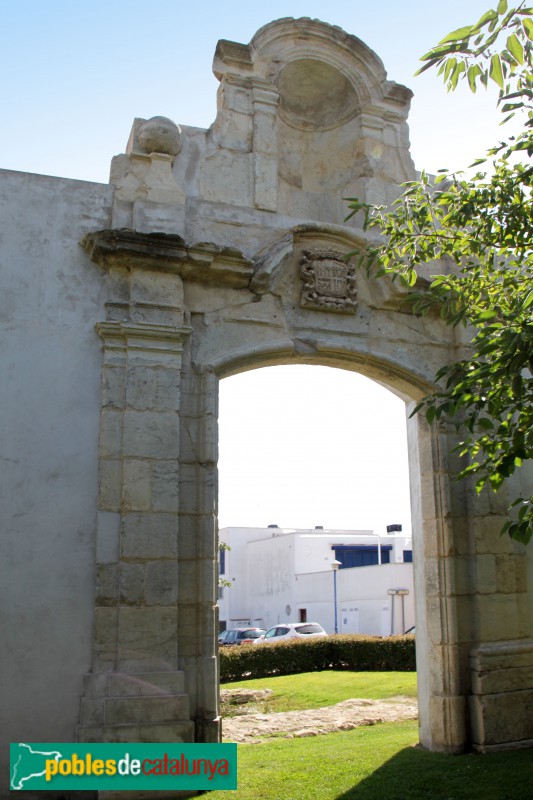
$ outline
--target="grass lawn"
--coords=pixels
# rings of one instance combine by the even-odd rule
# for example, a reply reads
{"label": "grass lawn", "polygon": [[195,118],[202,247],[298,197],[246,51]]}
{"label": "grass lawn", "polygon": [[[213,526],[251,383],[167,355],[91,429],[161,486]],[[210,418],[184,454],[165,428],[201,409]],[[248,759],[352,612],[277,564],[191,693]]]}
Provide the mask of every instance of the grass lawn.
{"label": "grass lawn", "polygon": [[409,721],[359,728],[355,730],[302,739],[277,739],[261,744],[238,745],[239,774],[236,792],[209,792],[209,800],[227,800],[230,796],[238,800],[530,800],[533,796],[533,752],[519,751],[487,755],[450,756],[428,753],[414,747],[418,738],[417,722]]}
{"label": "grass lawn", "polygon": [[382,699],[398,695],[416,697],[416,672],[356,672],[330,670],[332,671],[315,672],[222,684],[221,689],[241,688],[256,689],[269,688],[275,693],[270,699],[261,703],[261,711],[268,712],[309,709],[332,705],[347,699],[356,698]]}
{"label": "grass lawn", "polygon": [[[289,739],[276,738],[261,743],[238,745],[239,774],[237,791],[231,793],[219,791],[209,792],[210,800],[292,800],[533,800],[533,751],[527,750],[486,755],[450,756],[426,752],[417,748],[418,730],[416,721],[382,724],[314,737]],[[221,688],[271,688],[275,698],[269,702],[269,711],[314,708],[356,697],[380,699],[400,694],[412,696],[416,693],[416,675],[412,673],[360,673],[327,671],[226,684]]]}

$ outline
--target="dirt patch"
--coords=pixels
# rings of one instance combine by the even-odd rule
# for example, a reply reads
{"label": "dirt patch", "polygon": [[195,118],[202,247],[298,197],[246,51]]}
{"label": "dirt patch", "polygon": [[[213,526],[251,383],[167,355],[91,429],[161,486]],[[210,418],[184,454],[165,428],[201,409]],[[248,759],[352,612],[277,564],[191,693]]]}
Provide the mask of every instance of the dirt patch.
{"label": "dirt patch", "polygon": [[308,710],[271,713],[257,713],[253,711],[247,713],[246,709],[240,709],[238,716],[224,718],[222,728],[224,740],[241,743],[257,743],[266,738],[275,737],[295,738],[320,735],[336,731],[348,730],[361,726],[417,718],[418,712],[416,700],[405,696],[398,696],[383,700],[349,699],[332,706]]}

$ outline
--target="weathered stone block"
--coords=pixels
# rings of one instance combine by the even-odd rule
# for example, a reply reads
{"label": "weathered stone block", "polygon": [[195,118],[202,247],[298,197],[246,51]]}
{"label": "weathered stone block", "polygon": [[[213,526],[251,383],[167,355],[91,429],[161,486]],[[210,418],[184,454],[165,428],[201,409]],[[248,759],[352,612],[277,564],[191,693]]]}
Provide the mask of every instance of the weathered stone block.
{"label": "weathered stone block", "polygon": [[104,721],[104,699],[92,699],[82,698],[80,709],[80,723],[84,726],[101,725]]}
{"label": "weathered stone block", "polygon": [[161,367],[141,366],[133,366],[128,369],[127,376],[126,403],[129,408],[137,410],[177,411],[180,406],[180,382],[179,363],[175,369],[166,369]]}
{"label": "weathered stone block", "polygon": [[154,464],[152,471],[152,483],[151,487],[152,501],[152,506],[154,511],[168,512],[177,512],[179,508],[179,465],[175,462],[160,462]]}
{"label": "weathered stone block", "polygon": [[180,558],[178,565],[178,578],[180,598],[183,599],[188,598],[188,602],[197,603],[197,586],[198,576],[197,571],[198,567],[196,561],[186,561]]}
{"label": "weathered stone block", "polygon": [[462,743],[466,738],[466,698],[462,696],[450,696],[446,697],[430,697],[431,734],[432,738],[431,749],[442,752],[455,753],[462,752]]}
{"label": "weathered stone block", "polygon": [[217,481],[214,467],[199,464],[182,466],[180,470],[180,512],[186,514],[215,513],[217,502]]}
{"label": "weathered stone block", "polygon": [[104,607],[95,609],[94,624],[94,634],[95,644],[102,649],[114,645],[116,641],[118,616],[118,609],[114,608],[107,608]]}
{"label": "weathered stone block", "polygon": [[179,452],[179,415],[167,412],[157,413],[146,411],[135,411],[127,410],[124,416],[123,452],[126,457],[139,457],[161,459],[169,459],[178,458]]}
{"label": "weathered stone block", "polygon": [[496,585],[497,591],[504,593],[512,593],[516,591],[525,591],[518,587],[523,587],[525,583],[524,579],[526,567],[525,561],[525,557],[521,555],[504,555],[502,554],[495,557],[496,581]]}
{"label": "weathered stone block", "polygon": [[270,211],[277,211],[278,207],[278,195],[277,162],[276,160],[267,155],[256,154],[254,161],[254,176],[255,180],[254,203],[256,207]]}
{"label": "weathered stone block", "polygon": [[488,555],[478,555],[475,562],[476,566],[476,590],[481,593],[492,593],[496,590],[497,578],[495,556],[486,554]]}
{"label": "weathered stone block", "polygon": [[108,694],[109,681],[110,677],[109,674],[88,674],[84,676],[84,697],[91,699],[107,696]]}
{"label": "weathered stone block", "polygon": [[122,506],[125,511],[145,511],[149,510],[151,501],[151,466],[150,462],[138,459],[125,459],[123,465],[123,485]]}
{"label": "weathered stone block", "polygon": [[457,556],[454,558],[450,557],[442,559],[442,567],[444,575],[444,586],[440,589],[451,595],[468,595],[472,591],[475,566],[474,560],[470,557],[466,556]]}
{"label": "weathered stone block", "polygon": [[120,535],[121,517],[120,513],[116,513],[105,511],[99,511],[97,516],[96,561],[97,564],[110,563],[118,561],[120,549]]}
{"label": "weathered stone block", "polygon": [[133,303],[148,303],[156,305],[163,304],[169,307],[173,306],[180,311],[183,307],[183,281],[179,275],[162,272],[153,272],[144,270],[134,269],[131,274],[130,283],[130,298]]}
{"label": "weathered stone block", "polygon": [[179,548],[180,558],[187,560],[192,560],[197,557],[202,558],[214,558],[217,554],[217,535],[214,514],[184,514],[180,513],[179,518],[180,522],[179,539]]}
{"label": "weathered stone block", "polygon": [[84,743],[102,743],[102,727],[98,726],[78,726],[77,731],[77,742]]}
{"label": "weathered stone block", "polygon": [[166,724],[140,724],[105,726],[102,730],[102,742],[136,742],[141,743],[164,742],[194,742],[194,722],[179,721]]}
{"label": "weathered stone block", "polygon": [[122,462],[118,460],[100,459],[99,509],[103,511],[119,511],[121,507],[122,481]]}
{"label": "weathered stone block", "polygon": [[124,516],[123,521],[121,548],[122,556],[126,558],[172,558],[178,555],[178,521],[176,515],[158,514],[148,514],[132,513]]}
{"label": "weathered stone block", "polygon": [[120,567],[120,602],[129,605],[138,605],[143,604],[144,598],[145,568],[144,564],[130,563],[121,562]]}
{"label": "weathered stone block", "polygon": [[102,458],[120,458],[122,451],[122,429],[123,415],[121,411],[106,409],[102,409],[100,424],[100,454]]}
{"label": "weathered stone block", "polygon": [[117,652],[116,641],[117,635],[118,609],[115,607],[96,607],[94,617],[94,637],[93,668],[95,672],[101,673],[112,671],[116,666]]}
{"label": "weathered stone block", "polygon": [[502,692],[497,694],[485,695],[473,695],[470,699],[470,704],[472,724],[472,735],[474,745],[482,749],[486,746],[500,746],[510,743],[533,739],[533,688],[522,691]]}
{"label": "weathered stone block", "polygon": [[172,671],[177,670],[177,612],[175,608],[161,607],[142,608],[122,607],[120,611],[118,638],[118,648],[119,652],[118,669],[125,672]]}
{"label": "weathered stone block", "polygon": [[111,605],[115,604],[118,598],[118,564],[99,564],[96,568],[96,605]]}
{"label": "weathered stone block", "polygon": [[479,640],[483,642],[494,642],[499,640],[518,639],[528,635],[527,613],[523,614],[526,607],[522,607],[519,594],[492,594],[478,595],[477,599],[478,615],[479,613],[478,632]]}
{"label": "weathered stone block", "polygon": [[171,605],[177,602],[178,594],[178,566],[177,561],[157,561],[148,563],[146,567],[145,600],[147,605]]}
{"label": "weathered stone block", "polygon": [[109,697],[175,695],[184,693],[184,674],[181,670],[174,672],[158,672],[127,674],[115,674],[109,676]]}
{"label": "weathered stone block", "polygon": [[125,371],[123,367],[117,367],[107,366],[103,368],[102,385],[102,407],[111,410],[120,410],[124,408],[125,402]]}
{"label": "weathered stone block", "polygon": [[189,696],[184,694],[179,696],[111,698],[105,700],[105,720],[107,724],[162,723],[189,720]]}
{"label": "weathered stone block", "polygon": [[507,518],[502,515],[489,515],[476,517],[472,521],[472,527],[474,534],[477,553],[513,553],[516,545],[508,536],[500,536],[500,531]]}

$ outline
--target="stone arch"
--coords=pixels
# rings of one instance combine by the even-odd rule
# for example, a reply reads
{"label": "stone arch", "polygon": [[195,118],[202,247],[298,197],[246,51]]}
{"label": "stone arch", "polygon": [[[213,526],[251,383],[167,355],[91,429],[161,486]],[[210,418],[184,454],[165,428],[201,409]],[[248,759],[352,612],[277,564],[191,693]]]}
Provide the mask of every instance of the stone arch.
{"label": "stone arch", "polygon": [[[453,561],[445,556],[453,549],[453,530],[449,523],[450,494],[454,491],[445,465],[446,433],[431,429],[421,417],[407,420],[411,496],[417,625],[417,668],[419,687],[419,720],[421,744],[429,749],[447,752],[462,752],[468,735],[467,721],[468,683],[465,675],[461,676],[461,647],[459,643],[459,616],[464,609],[459,608],[455,598],[448,596],[447,587],[455,583]],[[404,365],[374,358],[358,351],[356,347],[330,348],[324,343],[317,353],[299,352],[297,343],[292,351],[265,346],[261,351],[246,345],[214,362],[213,367],[218,380],[257,368],[293,364],[329,366],[360,373],[374,380],[405,401],[407,417],[415,404],[431,388]],[[437,560],[445,567],[436,574],[434,565]],[[427,491],[432,483],[434,491]]]}
{"label": "stone arch", "polygon": [[[232,311],[226,320],[217,315],[213,329],[204,318],[201,337],[191,342],[191,356],[198,382],[210,387],[205,401],[211,411],[199,424],[207,426],[198,435],[203,444],[210,442],[210,453],[202,449],[201,459],[213,465],[212,484],[216,486],[216,435],[217,383],[224,377],[259,367],[294,363],[317,364],[361,372],[395,392],[411,408],[431,387],[432,349],[448,345],[441,338],[428,345],[426,323],[400,311],[402,293],[394,286],[358,278],[358,308],[353,314],[351,309],[329,314],[327,309],[302,307],[300,269],[305,252],[333,252],[340,258],[347,252],[363,247],[362,237],[338,226],[312,224],[296,226],[257,255],[250,285],[253,295],[250,305],[242,306],[237,317]],[[448,431],[430,429],[420,417],[410,420],[408,426],[416,573],[420,699],[420,734],[422,743],[429,748],[451,752],[461,751],[467,738],[467,699],[469,679],[463,667],[468,647],[460,631],[460,617],[470,599],[455,596],[457,563],[449,555],[456,551],[454,515],[462,519],[467,511],[458,509],[447,457],[453,444]],[[206,520],[213,502],[210,489],[199,514]],[[442,325],[435,319],[429,324],[435,338]],[[373,346],[369,346],[368,331],[375,328],[377,335]],[[394,319],[394,337],[386,327]],[[267,316],[260,315],[264,304]]]}
{"label": "stone arch", "polygon": [[[81,740],[173,740],[217,741],[220,735],[217,682],[216,607],[217,401],[220,377],[273,363],[316,363],[357,370],[383,383],[412,404],[431,388],[436,371],[463,351],[462,332],[448,329],[434,312],[421,319],[404,307],[402,289],[384,280],[374,281],[355,268],[356,255],[369,241],[356,216],[343,226],[346,196],[357,195],[362,201],[387,203],[397,194],[399,182],[414,175],[408,149],[406,121],[410,91],[387,80],[381,62],[359,40],[319,21],[281,20],[263,28],[249,45],[221,41],[215,55],[214,70],[221,83],[217,118],[210,131],[182,128],[183,147],[177,155],[136,152],[134,135],[129,153],[114,161],[116,188],[110,229],[89,233],[81,242],[107,278],[106,319],[96,325],[103,344],[99,511],[95,550],[107,559],[98,564],[92,673],[87,676],[79,733]],[[454,432],[416,417],[408,422],[415,548],[422,743],[431,749],[457,753],[473,745],[481,750],[533,741],[533,722],[520,711],[533,698],[533,651],[524,550],[497,535],[505,516],[505,496],[477,498],[469,485],[453,483],[458,470]],[[313,123],[317,96],[298,106],[297,87],[304,81],[309,61],[322,81],[316,91],[335,83],[338,102],[327,119]],[[141,680],[173,698],[162,703],[157,696],[137,697]],[[283,125],[290,136],[290,149],[280,140]]]}
{"label": "stone arch", "polygon": [[[103,692],[119,721],[94,726],[89,724],[92,699],[83,705],[80,737],[127,735],[119,720],[131,714],[142,737],[155,735],[155,727],[139,720],[148,708],[157,719],[158,701],[117,698],[109,695],[116,683],[114,672],[133,674],[118,684],[131,693],[130,682],[140,672],[146,681],[173,680],[175,713],[185,715],[156,730],[200,741],[217,741],[220,731],[217,684],[216,608],[217,408],[220,378],[266,364],[313,363],[359,371],[387,386],[411,405],[430,389],[436,369],[459,345],[437,315],[418,318],[404,309],[401,289],[385,280],[376,281],[355,270],[352,261],[366,241],[362,233],[320,222],[294,225],[281,236],[272,232],[269,242],[249,261],[235,250],[203,244],[188,246],[177,236],[104,231],[85,238],[85,246],[110,275],[109,320],[98,326],[104,345],[104,387],[116,382],[121,370],[128,389],[122,410],[102,408],[103,475],[123,462],[121,523],[117,565],[105,565],[126,576],[118,605],[97,594],[94,673],[88,678],[87,691]],[[411,481],[420,687],[420,738],[425,747],[456,753],[473,744],[483,749],[500,744],[499,718],[509,699],[509,692],[494,692],[489,673],[508,669],[512,689],[521,678],[514,665],[530,658],[524,552],[496,536],[503,510],[492,499],[476,502],[464,484],[456,484],[455,434],[444,426],[430,428],[419,415],[408,426]],[[134,489],[148,463],[152,478],[151,499],[137,498]],[[144,569],[144,595],[137,590],[135,573]],[[527,740],[529,720],[523,720],[520,736]],[[495,591],[489,577],[500,569]],[[123,433],[118,442],[114,433],[119,422]],[[517,735],[510,727],[503,736]]]}

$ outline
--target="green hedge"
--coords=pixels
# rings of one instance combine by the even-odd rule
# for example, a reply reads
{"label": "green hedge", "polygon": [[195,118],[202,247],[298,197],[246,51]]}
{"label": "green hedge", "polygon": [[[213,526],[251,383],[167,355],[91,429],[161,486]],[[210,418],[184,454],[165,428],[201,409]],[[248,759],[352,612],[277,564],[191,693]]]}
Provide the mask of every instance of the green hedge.
{"label": "green hedge", "polygon": [[336,635],[325,637],[318,637],[308,640],[293,639],[271,644],[220,647],[220,682],[228,682],[273,676],[325,670],[329,669],[359,671],[415,671],[415,636],[397,636],[384,638],[371,636],[349,635]]}

